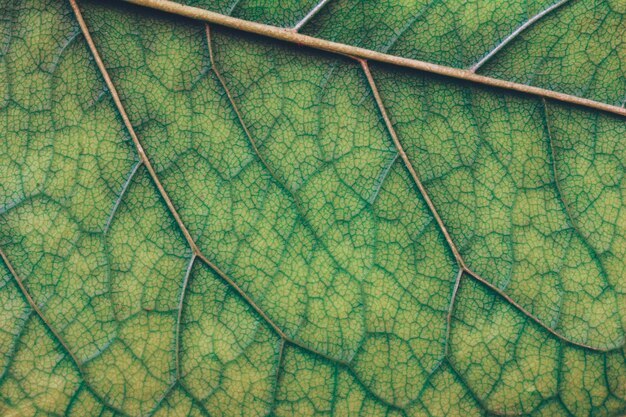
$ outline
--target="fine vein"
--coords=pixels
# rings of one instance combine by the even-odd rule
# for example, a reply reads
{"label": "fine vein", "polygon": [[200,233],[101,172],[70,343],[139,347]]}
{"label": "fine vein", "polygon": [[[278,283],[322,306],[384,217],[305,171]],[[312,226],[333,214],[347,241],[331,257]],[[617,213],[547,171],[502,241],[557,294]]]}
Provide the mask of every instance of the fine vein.
{"label": "fine vein", "polygon": [[453,287],[448,309],[446,317],[446,332],[445,336],[444,357],[447,357],[448,349],[449,351],[452,315],[454,309],[456,297],[460,284],[460,282],[464,272],[464,268],[459,268]]}
{"label": "fine vein", "polygon": [[366,60],[362,59],[357,59],[361,66],[366,76],[369,85],[387,129],[398,152],[404,164],[421,194],[445,238],[454,256],[454,257],[460,268],[465,268],[463,260],[446,227],[438,213],[433,203],[410,161],[400,142],[397,134],[386,111],[385,107]]}
{"label": "fine vein", "polygon": [[178,308],[175,335],[175,344],[176,342],[175,351],[176,371],[177,379],[180,379],[181,375],[181,361],[180,357],[181,347],[180,349],[181,341],[181,329],[182,315],[183,305],[185,298],[186,292],[188,285],[190,275],[193,268],[196,255],[192,254],[187,267],[184,277],[180,296],[179,297],[179,303]]}
{"label": "fine vein", "polygon": [[[287,187],[282,184],[260,152],[256,143],[252,136],[234,99],[223,77],[217,67],[213,50],[212,45],[210,26],[205,23],[205,31],[212,70],[226,94],[233,109],[237,116],[241,126],[246,136],[256,155],[275,181],[291,196],[299,212],[302,212],[295,194]],[[349,370],[358,381],[358,376],[354,373],[349,360],[340,360],[332,357],[322,352],[312,349],[296,339],[290,338],[278,329],[280,335],[283,342],[281,345],[281,357],[283,353],[285,343],[298,347],[304,350],[317,355]],[[317,239],[321,242],[321,238],[317,234],[312,226],[303,217],[303,221],[305,225]],[[391,407],[395,408],[396,406],[387,402],[383,399],[378,397],[372,392],[371,394],[379,401]],[[322,246],[333,260],[337,262],[332,254],[322,242]],[[365,384],[361,383],[363,387],[367,389]]]}
{"label": "fine vein", "polygon": [[[160,194],[178,226],[192,250],[192,253],[200,259],[208,266],[212,269],[244,298],[274,329],[281,337],[285,337],[284,332],[275,324],[271,320],[236,283],[212,262],[201,253],[198,247],[174,206],[169,196],[164,188],[142,146],[136,134],[115,87],[101,58],[76,2],[76,0],[69,0],[74,12],[79,25],[96,63],[114,100],[115,104],[132,139],[141,160],[148,171]],[[185,288],[182,288],[183,294],[185,293]],[[188,280],[185,280],[185,286]]]}
{"label": "fine vein", "polygon": [[318,13],[323,9],[325,5],[331,1],[329,0],[322,0],[317,4],[293,27],[293,31],[297,32],[306,24]]}
{"label": "fine vein", "polygon": [[89,47],[95,62],[111,94],[117,109],[130,136],[136,148],[139,157],[149,174],[172,215],[180,228],[193,253],[198,254],[199,250],[187,228],[183,223],[179,215],[172,202],[161,183],[136,134],[119,96],[118,92],[107,71],[95,45],[77,4],[75,0],[69,0],[71,6],[73,10],[84,37]]}
{"label": "fine vein", "polygon": [[17,284],[28,303],[35,312],[54,336],[58,342],[68,354],[82,375],[83,372],[81,363],[71,350],[68,345],[60,334],[47,319],[39,307],[31,296],[28,290],[7,257],[3,250],[0,247],[0,256]]}
{"label": "fine vein", "polygon": [[475,72],[481,67],[522,32],[549,13],[570,1],[571,0],[561,0],[556,3],[533,16],[506,37],[494,48],[470,68],[470,72]]}
{"label": "fine vein", "polygon": [[[280,180],[261,152],[247,125],[235,100],[217,66],[213,49],[210,26],[205,23],[205,32],[208,48],[212,72],[214,73],[238,119],[239,123],[243,130],[246,138],[262,165],[279,187],[287,193],[292,200],[296,210],[302,220],[302,224],[306,227],[320,244],[320,247],[323,248],[330,258],[337,266],[341,268],[340,264],[334,255],[328,248],[326,244],[318,233],[303,213],[305,212],[299,199],[294,191]],[[289,343],[296,343],[293,339]],[[391,166],[385,171],[388,172]]]}
{"label": "fine vein", "polygon": [[[184,235],[194,254],[213,270],[251,306],[274,330],[282,339],[289,343],[339,364],[347,365],[347,363],[311,348],[294,339],[289,338],[235,281],[226,274],[205,256],[201,252],[186,227],[161,183],[134,130],[113,83],[106,69],[75,0],[70,0],[75,15],[99,69],[136,147],[140,158],[151,176],[167,206]],[[389,133],[404,163],[436,221],[460,269],[498,294],[521,312],[558,338],[569,343],[592,350],[607,351],[611,349],[597,348],[570,340],[547,325],[512,299],[511,297],[467,267],[436,209],[404,150],[389,118],[371,73],[367,60],[359,56],[351,56],[360,63],[366,76]],[[128,0],[133,1],[165,3],[172,3],[167,0]],[[227,16],[217,15],[225,18],[234,19]],[[623,111],[626,115],[626,109],[617,108]],[[214,13],[199,9],[201,12]]]}

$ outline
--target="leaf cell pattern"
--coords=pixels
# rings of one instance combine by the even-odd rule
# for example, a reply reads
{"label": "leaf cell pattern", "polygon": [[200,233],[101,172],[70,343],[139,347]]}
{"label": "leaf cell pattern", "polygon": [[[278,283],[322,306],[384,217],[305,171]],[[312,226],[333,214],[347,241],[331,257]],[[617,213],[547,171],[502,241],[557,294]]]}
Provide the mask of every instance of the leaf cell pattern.
{"label": "leaf cell pattern", "polygon": [[[12,416],[400,416],[509,415],[618,416],[626,411],[626,284],[625,143],[624,116],[445,77],[312,50],[122,3],[29,0],[2,3],[0,58],[0,255],[0,414]],[[311,2],[241,0],[237,3],[196,1],[192,5],[349,44],[457,67],[619,105],[624,98],[623,52],[624,7],[620,1],[515,2],[511,7],[495,2]]]}

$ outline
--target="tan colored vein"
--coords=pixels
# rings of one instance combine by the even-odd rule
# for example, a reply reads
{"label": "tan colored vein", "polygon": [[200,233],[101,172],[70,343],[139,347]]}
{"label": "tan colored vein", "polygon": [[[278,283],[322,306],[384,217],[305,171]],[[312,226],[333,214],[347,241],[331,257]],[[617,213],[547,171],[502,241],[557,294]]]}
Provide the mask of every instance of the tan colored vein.
{"label": "tan colored vein", "polygon": [[32,297],[29,291],[9,260],[5,252],[0,247],[0,257],[6,266],[27,302],[43,323],[47,329],[51,332],[55,339],[66,353],[76,368],[84,383],[87,389],[107,408],[122,416],[128,417],[126,413],[110,404],[93,389],[87,381],[85,377],[86,374],[81,363],[70,348],[66,341],[45,316],[42,311]]}
{"label": "tan colored vein", "polygon": [[571,0],[561,0],[533,16],[525,22],[514,31],[506,37],[494,48],[476,63],[469,69],[471,72],[475,72],[494,56],[503,48],[529,27],[549,13],[570,1]]}
{"label": "tan colored vein", "polygon": [[608,352],[616,348],[601,348],[595,347],[571,340],[558,332],[546,324],[518,303],[503,291],[470,269],[466,264],[459,252],[436,209],[404,150],[393,125],[388,115],[366,60],[356,58],[361,65],[365,74],[387,129],[405,165],[419,190],[422,197],[425,201],[431,213],[435,219],[443,235],[459,266],[460,270],[454,285],[453,292],[453,298],[449,308],[447,320],[447,335],[448,335],[454,300],[462,274],[466,273],[480,283],[486,286],[508,302],[512,306],[546,330],[559,339],[567,343],[591,350],[603,352]]}
{"label": "tan colored vein", "polygon": [[28,290],[7,257],[4,251],[0,247],[0,256],[17,284],[28,303],[44,323],[70,357],[81,374],[83,373],[82,365],[78,359],[73,353],[64,339],[60,334],[47,319],[39,307],[31,296]]}
{"label": "tan colored vein", "polygon": [[[342,366],[348,366],[348,363],[305,345],[301,342],[290,338],[256,303],[237,283],[202,253],[191,236],[161,183],[137,136],[121,101],[114,85],[102,60],[75,0],[69,0],[82,32],[100,71],[119,111],[126,127],[134,142],[142,162],[144,163],[160,194],[165,201],[168,208],[192,249],[194,256],[201,260],[231,287],[278,335],[284,342],[302,349]],[[188,279],[184,279],[181,296],[185,294]],[[184,301],[181,297],[179,309]]]}
{"label": "tan colored vein", "polygon": [[594,262],[601,273],[608,287],[614,290],[616,289],[611,283],[605,267],[600,260],[601,258],[596,249],[589,242],[581,230],[564,196],[558,174],[556,155],[553,133],[551,129],[551,123],[550,114],[547,101],[542,98],[542,105],[547,133],[547,137],[549,145],[551,172],[553,179],[554,185],[558,199],[562,205],[564,211],[569,224],[574,233],[578,236],[583,244],[591,254]]}
{"label": "tan colored vein", "polygon": [[[191,270],[195,258],[200,252],[198,247],[185,225],[164,188],[143,148],[143,147],[136,134],[119,96],[117,90],[110,77],[102,60],[84,20],[81,12],[75,0],[70,0],[70,3],[82,32],[98,68],[110,92],[118,111],[122,118],[124,124],[135,146],[141,162],[146,168],[148,172],[175,221],[183,234],[192,251],[191,259],[183,281],[178,308],[176,326],[175,332],[176,354],[175,360],[176,364],[176,372],[177,380],[180,376],[180,327],[182,316],[182,309]],[[210,262],[205,262],[210,266],[220,275],[223,275],[222,271],[213,266]]]}
{"label": "tan colored vein", "polygon": [[236,282],[223,272],[212,262],[205,256],[201,252],[196,256],[212,269],[232,288],[258,313],[273,329],[279,336],[281,338],[288,341],[289,339],[281,328],[274,323],[269,317],[252,299]]}
{"label": "tan colored vein", "polygon": [[[235,113],[247,139],[257,157],[263,166],[268,172],[272,178],[292,199],[298,213],[303,213],[302,207],[295,193],[280,181],[278,177],[273,170],[260,151],[252,135],[249,130],[245,121],[234,98],[227,85],[225,80],[218,69],[215,61],[215,57],[212,45],[211,32],[209,25],[205,23],[205,31],[209,53],[209,57],[211,64],[211,69],[217,78],[230,103],[232,108]],[[330,357],[323,353],[314,351],[299,342],[295,339],[289,337],[277,327],[276,328],[282,339],[288,343],[306,350],[311,351],[319,355],[342,365],[347,366],[350,361],[340,361]],[[315,230],[303,215],[302,220],[304,224],[321,244],[333,261],[338,263],[333,255],[323,242]],[[261,310],[260,314],[264,314]]]}
{"label": "tan colored vein", "polygon": [[[399,57],[319,39],[296,33],[292,30],[273,27],[230,17],[164,0],[126,0],[130,2],[194,18],[211,22],[257,34],[291,42],[295,42],[326,51],[355,57],[362,66],[391,137],[401,157],[440,228],[460,268],[453,290],[453,294],[447,319],[447,338],[448,336],[452,309],[463,271],[491,289],[524,314],[556,337],[568,343],[592,350],[605,351],[610,349],[597,348],[569,340],[534,316],[497,287],[467,268],[463,260],[403,148],[387,114],[365,58],[502,88],[513,90],[598,109],[621,115],[626,115],[626,109],[590,100],[538,88],[477,75],[467,71]],[[75,0],[69,0],[79,25],[125,125],[134,143],[141,161],[147,169],[159,192],[192,250],[194,257],[198,257],[214,271],[247,302],[278,335],[284,343],[289,343],[340,365],[349,367],[348,363],[329,356],[288,337],[251,298],[247,293],[205,256],[200,251],[177,211],[159,179],[138,138],[111,79],[99,54]],[[186,276],[182,291],[177,323],[177,345],[179,336],[182,305],[185,291],[188,281]],[[15,277],[17,282],[31,305],[43,320],[43,316],[19,279]],[[57,333],[50,328],[77,364],[79,363]],[[177,356],[177,372],[180,377],[179,360]],[[9,265],[5,255],[0,251],[3,259]],[[221,75],[216,73],[222,84]]]}
{"label": "tan colored vein", "polygon": [[[241,289],[229,276],[225,275],[220,275],[227,283],[230,286],[245,300],[266,323],[268,323],[278,335],[283,342],[294,346],[325,359],[338,365],[349,367],[349,363],[345,361],[335,358],[325,353],[305,345],[301,342],[286,335],[286,333],[272,321],[266,313],[259,307],[256,304],[246,292]],[[219,271],[210,260],[209,260],[201,253],[196,256],[209,266],[217,271]]]}
{"label": "tan colored vein", "polygon": [[[239,296],[243,298],[250,307],[277,333],[281,340],[281,345],[288,344],[320,357],[348,370],[357,381],[365,388],[367,388],[354,372],[349,362],[335,358],[325,353],[312,348],[295,339],[291,338],[279,327],[271,319],[237,283],[220,269],[201,252],[187,231],[185,235],[193,251],[193,255],[201,260],[223,279]],[[176,212],[173,205],[150,163],[132,126],[110,77],[98,52],[75,0],[69,0],[83,33],[106,84],[114,97],[114,101],[135,144],[141,159],[148,169],[150,174],[167,204],[181,230],[187,230],[180,217]],[[179,330],[183,299],[189,276],[185,276],[179,307],[177,325],[177,377],[180,378],[179,349]],[[371,391],[370,393],[376,400],[394,409],[399,409],[395,405],[388,402]],[[210,32],[207,25],[207,35],[210,41]],[[281,355],[285,346],[281,346]]]}
{"label": "tan colored vein", "polygon": [[198,254],[199,250],[190,233],[182,221],[177,211],[159,179],[138,138],[122,103],[116,88],[112,81],[96,47],[78,6],[76,0],[69,0],[71,6],[73,10],[84,37],[89,47],[98,68],[110,92],[118,111],[129,134],[136,148],[139,157],[149,174],[188,243],[192,249],[193,253]]}
{"label": "tan colored vein", "polygon": [[514,307],[557,338],[569,344],[584,348],[589,350],[601,352],[609,352],[617,349],[621,349],[621,346],[613,348],[601,348],[592,346],[579,342],[574,341],[564,336],[546,324],[514,300],[503,291],[470,269],[466,269],[465,272],[473,278],[496,293]]}
{"label": "tan colored vein", "polygon": [[626,117],[626,108],[621,107],[577,96],[505,80],[479,75],[471,71],[393,55],[318,38],[298,33],[289,28],[283,28],[240,19],[199,8],[185,5],[169,0],[123,0],[129,3],[151,8],[178,15],[215,24],[267,37],[332,53],[385,63],[408,68],[506,90],[514,91],[603,111]]}
{"label": "tan colored vein", "polygon": [[[292,200],[297,212],[306,228],[309,230],[325,250],[331,259],[338,265],[339,264],[332,252],[328,249],[326,245],[315,229],[303,213],[305,213],[301,202],[297,195],[291,188],[284,184],[263,155],[258,146],[256,141],[249,130],[246,122],[226,82],[218,68],[215,59],[215,55],[213,50],[210,26],[205,23],[205,30],[212,72],[215,74],[236,116],[248,142],[264,168],[279,187],[287,193]],[[390,163],[389,169],[392,167]]]}
{"label": "tan colored vein", "polygon": [[446,227],[438,213],[434,205],[408,157],[389,118],[374,80],[366,60],[357,58],[365,74],[374,97],[387,129],[397,150],[419,191],[428,206],[430,211],[444,236],[453,255],[460,268],[465,268],[464,262]]}
{"label": "tan colored vein", "polygon": [[[237,284],[203,254],[201,252],[181,218],[157,175],[136,134],[115,87],[101,58],[78,6],[76,0],[69,0],[83,34],[101,74],[113,98],[118,111],[122,117],[124,123],[135,145],[140,158],[148,171],[160,194],[192,250],[192,253],[200,259],[233,288],[240,296],[244,298],[253,309],[264,318],[267,322],[281,337],[285,337],[284,333]],[[182,288],[182,293],[184,296],[185,288]],[[184,285],[188,284],[186,279]]]}

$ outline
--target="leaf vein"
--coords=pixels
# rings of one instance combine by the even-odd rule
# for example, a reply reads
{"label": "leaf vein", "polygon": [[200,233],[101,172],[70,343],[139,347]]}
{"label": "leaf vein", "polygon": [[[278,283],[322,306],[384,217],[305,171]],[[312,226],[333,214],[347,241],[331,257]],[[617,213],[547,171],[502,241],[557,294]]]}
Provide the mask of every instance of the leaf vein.
{"label": "leaf vein", "polygon": [[554,10],[569,2],[571,0],[561,0],[556,3],[534,15],[507,36],[498,44],[478,61],[470,67],[469,71],[475,72],[492,58],[503,48],[515,39],[519,35],[539,20]]}
{"label": "leaf vein", "polygon": [[[405,165],[430,211],[432,216],[434,217],[461,271],[466,273],[480,283],[486,286],[508,302],[512,306],[559,339],[567,343],[595,351],[606,352],[621,348],[621,346],[606,348],[599,348],[571,340],[549,326],[518,303],[503,291],[470,269],[466,264],[437,211],[424,186],[421,182],[406,153],[403,148],[398,136],[389,117],[366,60],[359,58],[354,58],[359,61],[365,74],[388,131]],[[454,307],[451,305],[450,310]]]}

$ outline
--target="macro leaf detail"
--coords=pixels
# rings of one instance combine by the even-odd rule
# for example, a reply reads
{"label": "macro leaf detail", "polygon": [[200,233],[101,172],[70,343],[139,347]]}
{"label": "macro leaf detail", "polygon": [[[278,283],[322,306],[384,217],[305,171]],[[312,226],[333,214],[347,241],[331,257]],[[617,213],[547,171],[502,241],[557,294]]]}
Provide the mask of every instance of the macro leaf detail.
{"label": "macro leaf detail", "polygon": [[0,133],[0,414],[11,416],[487,416],[491,415],[616,416],[626,413],[626,271],[625,94],[626,7],[622,1],[387,1],[191,1],[187,4],[165,0],[100,1],[0,0]]}

